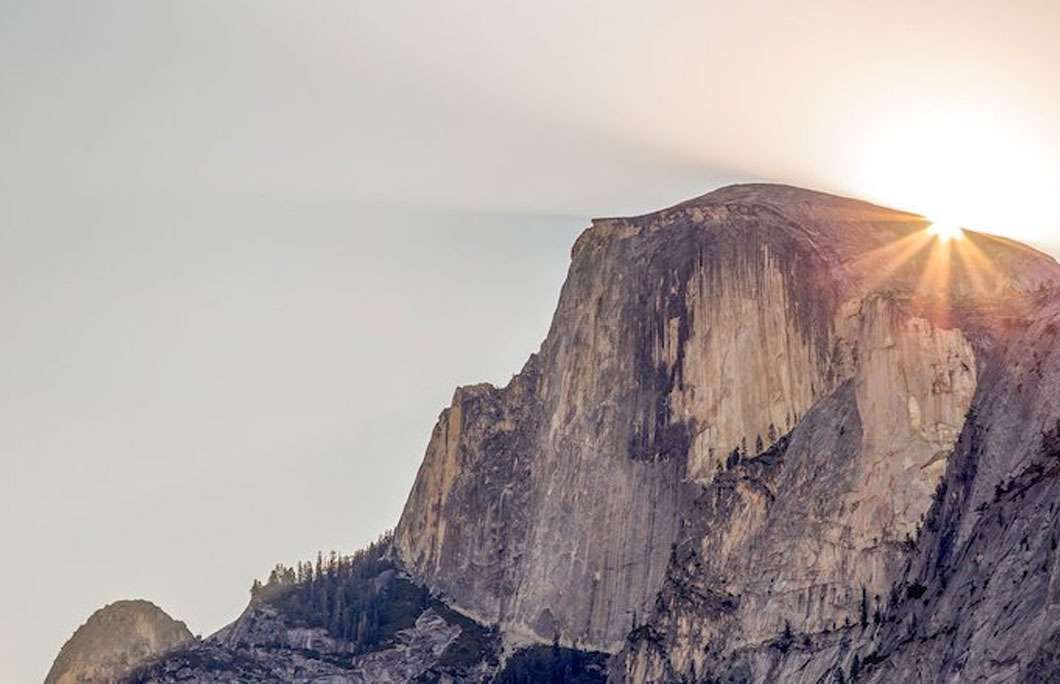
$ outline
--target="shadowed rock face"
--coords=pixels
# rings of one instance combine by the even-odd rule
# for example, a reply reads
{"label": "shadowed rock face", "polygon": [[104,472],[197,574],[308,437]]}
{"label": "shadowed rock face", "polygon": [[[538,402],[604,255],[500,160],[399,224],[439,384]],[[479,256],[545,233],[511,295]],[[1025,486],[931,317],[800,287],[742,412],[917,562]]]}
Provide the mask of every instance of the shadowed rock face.
{"label": "shadowed rock face", "polygon": [[119,680],[139,664],[192,642],[193,638],[184,623],[176,621],[155,605],[146,601],[119,601],[97,610],[63,647],[45,680],[45,684],[110,684]]}
{"label": "shadowed rock face", "polygon": [[[411,684],[430,668],[460,633],[460,628],[449,624],[433,610],[425,610],[409,628],[398,633],[394,643],[368,654],[356,655],[350,652],[353,645],[321,629],[310,629],[290,626],[282,614],[267,605],[252,605],[231,625],[209,639],[150,662],[120,684],[268,684],[312,682],[332,684]],[[492,672],[475,672],[466,675],[463,681],[482,684]]]}
{"label": "shadowed rock face", "polygon": [[[612,677],[626,681],[670,681],[703,673],[746,672],[746,681],[768,681],[800,652],[826,675],[836,669],[835,634],[888,611],[890,593],[920,549],[936,490],[954,472],[953,456],[970,410],[1004,396],[995,376],[1011,361],[998,356],[998,344],[1014,335],[1012,317],[1033,316],[1034,299],[1054,292],[1060,273],[1052,259],[1017,244],[971,233],[956,247],[927,237],[923,218],[844,199],[781,186],[735,186],[642,218],[597,220],[578,240],[551,330],[540,350],[506,388],[461,387],[438,423],[396,533],[395,551],[407,569],[464,610],[521,638],[562,641],[618,653]],[[1019,403],[1006,400],[998,410],[1012,423]],[[1021,423],[1025,443],[1042,426]],[[784,681],[810,681],[806,669]]]}

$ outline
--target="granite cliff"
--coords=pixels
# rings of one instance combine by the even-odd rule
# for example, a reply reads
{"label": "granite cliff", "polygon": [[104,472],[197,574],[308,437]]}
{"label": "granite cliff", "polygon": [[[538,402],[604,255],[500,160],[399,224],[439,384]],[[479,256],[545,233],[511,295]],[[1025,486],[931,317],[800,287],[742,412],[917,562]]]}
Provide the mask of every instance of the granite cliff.
{"label": "granite cliff", "polygon": [[[1049,318],[1060,274],[1055,261],[1021,245],[977,233],[946,243],[929,234],[924,218],[836,197],[781,186],[736,186],[647,216],[597,221],[579,238],[551,330],[540,350],[506,388],[462,387],[440,419],[396,534],[396,554],[410,571],[461,609],[522,639],[564,642],[616,653],[611,674],[614,681],[823,681],[850,671],[857,650],[859,672],[894,648],[896,661],[913,654],[892,627],[906,607],[894,596],[940,564],[923,560],[929,546],[945,538],[946,562],[956,562],[961,545],[977,543],[976,528],[997,483],[1033,463],[1046,430],[1059,415]],[[1032,655],[1019,637],[1003,660],[1010,670]],[[966,455],[977,430],[990,432],[992,443]],[[1004,602],[988,607],[990,627],[1002,619]],[[1037,613],[1025,617],[1032,624],[1057,621]],[[1030,591],[1005,581],[994,590]],[[947,513],[955,529],[938,532]]]}
{"label": "granite cliff", "polygon": [[[343,591],[320,594],[313,577],[271,582],[236,623],[209,639],[155,661],[128,681],[539,682],[546,671],[567,681],[600,681],[602,658],[613,683],[1047,682],[1060,680],[1060,509],[1060,267],[1050,258],[1018,243],[968,231],[958,242],[933,237],[923,217],[783,185],[732,186],[653,214],[595,221],[577,241],[552,325],[543,344],[508,385],[459,387],[437,424],[399,524],[376,558],[358,561]],[[395,618],[351,633],[350,597]]]}

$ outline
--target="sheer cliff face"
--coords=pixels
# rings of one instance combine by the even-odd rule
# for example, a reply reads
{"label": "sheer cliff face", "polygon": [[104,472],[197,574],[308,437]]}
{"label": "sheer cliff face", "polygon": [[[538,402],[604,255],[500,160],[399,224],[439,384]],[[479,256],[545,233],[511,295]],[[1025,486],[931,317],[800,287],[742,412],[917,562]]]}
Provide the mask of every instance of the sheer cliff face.
{"label": "sheer cliff face", "polygon": [[929,513],[920,539],[899,576],[896,595],[882,624],[872,629],[850,648],[838,652],[837,661],[846,667],[873,654],[880,663],[865,674],[865,682],[899,681],[907,673],[936,672],[938,681],[975,681],[1060,682],[1060,475],[1060,297],[1052,290],[1012,308],[997,324],[978,393],[951,460],[936,503]]}
{"label": "sheer cliff face", "polygon": [[723,190],[653,215],[598,221],[579,238],[551,331],[539,351],[505,389],[481,386],[460,389],[439,421],[395,536],[396,553],[407,568],[462,609],[517,636],[619,651],[620,677],[649,682],[702,671],[723,655],[768,642],[786,633],[821,634],[875,612],[904,568],[978,391],[996,336],[992,314],[1059,278],[1054,262],[1029,250],[973,234],[964,241],[989,270],[927,237],[920,218],[830,196],[776,186],[743,186]]}
{"label": "sheer cliff face", "polygon": [[146,601],[119,601],[96,611],[83,626],[79,628],[63,647],[45,680],[45,684],[107,684],[118,681],[135,667],[151,658],[168,652],[192,642],[193,638],[184,623],[175,621],[158,607]]}

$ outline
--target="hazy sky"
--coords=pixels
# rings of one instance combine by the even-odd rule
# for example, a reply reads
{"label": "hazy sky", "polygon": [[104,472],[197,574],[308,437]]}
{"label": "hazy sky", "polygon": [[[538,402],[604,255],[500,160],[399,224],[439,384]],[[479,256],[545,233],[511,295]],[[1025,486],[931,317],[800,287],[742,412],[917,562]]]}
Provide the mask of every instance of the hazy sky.
{"label": "hazy sky", "polygon": [[253,577],[327,549],[353,550],[395,523],[437,414],[460,382],[505,382],[542,340],[565,271],[570,244],[591,216],[645,212],[738,180],[770,179],[855,195],[1029,240],[1060,254],[1060,2],[906,1],[428,1],[0,0],[0,550],[0,684],[40,682],[62,643],[95,608],[119,598],[148,597],[204,635],[238,615]]}

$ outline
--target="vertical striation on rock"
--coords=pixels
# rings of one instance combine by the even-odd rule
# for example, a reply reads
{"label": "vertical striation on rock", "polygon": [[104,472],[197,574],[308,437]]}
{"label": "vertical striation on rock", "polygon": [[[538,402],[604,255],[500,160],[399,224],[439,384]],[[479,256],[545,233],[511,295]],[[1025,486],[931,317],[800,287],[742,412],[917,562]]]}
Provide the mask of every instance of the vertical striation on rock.
{"label": "vertical striation on rock", "polygon": [[871,664],[860,668],[863,682],[891,682],[915,672],[932,673],[933,681],[1050,682],[1060,679],[1060,663],[1056,656],[1060,635],[1060,555],[1057,550],[1060,537],[1060,337],[1060,304],[1055,291],[1042,291],[996,320],[985,369],[969,415],[917,544],[897,578],[882,623],[835,657],[835,668],[849,670],[855,659]]}

